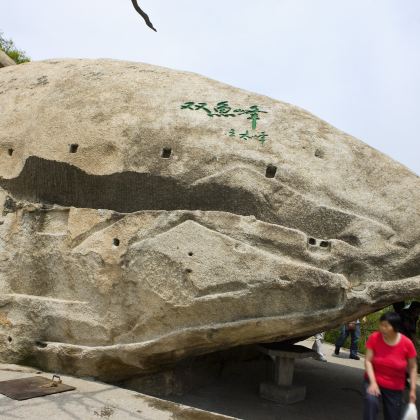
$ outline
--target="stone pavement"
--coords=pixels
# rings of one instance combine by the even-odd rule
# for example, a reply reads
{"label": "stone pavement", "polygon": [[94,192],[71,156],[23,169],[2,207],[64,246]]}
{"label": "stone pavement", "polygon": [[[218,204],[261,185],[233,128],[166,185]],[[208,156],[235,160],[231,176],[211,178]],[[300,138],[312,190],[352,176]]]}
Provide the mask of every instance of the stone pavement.
{"label": "stone pavement", "polygon": [[[256,364],[252,361],[245,367],[243,363],[237,366],[231,366],[224,371],[222,376],[223,380],[210,386],[197,389],[193,392],[173,400],[185,404],[247,420],[357,420],[362,418],[362,385],[364,369],[363,357],[360,361],[349,359],[349,350],[341,349],[340,358],[332,355],[334,347],[328,344],[323,345],[328,362],[319,362],[312,359],[296,360],[295,383],[307,386],[307,395],[305,401],[286,406],[262,400],[258,394],[258,384],[269,376],[270,366],[266,363]],[[308,347],[312,346],[313,341],[309,340],[299,343]]]}
{"label": "stone pavement", "polygon": [[[76,387],[75,391],[68,392],[22,401],[17,401],[0,394],[0,420],[7,420],[23,419],[28,420],[48,419],[55,420],[128,420],[134,419],[151,420],[218,420],[228,419],[224,416],[210,413],[151,397],[103,383],[61,375],[63,383]],[[0,381],[35,376],[37,371],[33,369],[20,366],[0,364]],[[51,374],[42,373],[41,376],[51,378]]]}
{"label": "stone pavement", "polygon": [[[261,399],[258,394],[258,384],[269,376],[270,368],[269,363],[262,361],[252,361],[229,365],[223,372],[219,381],[211,385],[198,388],[180,397],[173,397],[172,402],[154,398],[131,391],[98,382],[62,376],[63,382],[76,387],[76,391],[23,401],[14,401],[0,394],[0,420],[19,419],[34,420],[47,418],[61,420],[121,420],[125,419],[162,420],[172,419],[179,420],[216,420],[231,417],[248,420],[361,420],[362,398],[363,359],[359,361],[348,359],[348,351],[343,349],[339,357],[332,356],[333,346],[324,344],[328,363],[305,359],[296,361],[295,382],[307,385],[307,396],[305,401],[288,406],[284,406]],[[36,370],[13,365],[0,365],[0,380],[15,379],[35,375]],[[311,347],[312,341],[299,343]],[[50,377],[49,373],[42,376]]]}

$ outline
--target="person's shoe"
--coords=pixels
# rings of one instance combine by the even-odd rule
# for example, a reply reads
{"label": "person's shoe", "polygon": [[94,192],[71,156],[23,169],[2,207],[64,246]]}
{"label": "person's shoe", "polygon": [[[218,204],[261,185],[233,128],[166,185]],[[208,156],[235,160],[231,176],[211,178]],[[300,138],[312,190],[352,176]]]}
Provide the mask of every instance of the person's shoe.
{"label": "person's shoe", "polygon": [[340,352],[340,348],[339,347],[335,347],[334,353],[337,357],[338,356]]}
{"label": "person's shoe", "polygon": [[349,358],[352,359],[356,360],[360,360],[360,357],[357,355],[350,355]]}

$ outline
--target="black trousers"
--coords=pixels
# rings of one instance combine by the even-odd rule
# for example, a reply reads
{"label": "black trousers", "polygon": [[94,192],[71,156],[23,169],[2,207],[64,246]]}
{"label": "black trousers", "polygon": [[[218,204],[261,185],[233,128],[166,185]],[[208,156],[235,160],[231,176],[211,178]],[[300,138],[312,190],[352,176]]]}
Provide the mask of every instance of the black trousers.
{"label": "black trousers", "polygon": [[368,393],[367,390],[369,384],[366,380],[364,383],[364,403],[363,420],[376,420],[378,415],[380,400],[382,400],[384,415],[384,420],[400,420],[402,415],[403,395],[403,391],[399,391],[382,388],[380,387],[381,396],[377,397]]}

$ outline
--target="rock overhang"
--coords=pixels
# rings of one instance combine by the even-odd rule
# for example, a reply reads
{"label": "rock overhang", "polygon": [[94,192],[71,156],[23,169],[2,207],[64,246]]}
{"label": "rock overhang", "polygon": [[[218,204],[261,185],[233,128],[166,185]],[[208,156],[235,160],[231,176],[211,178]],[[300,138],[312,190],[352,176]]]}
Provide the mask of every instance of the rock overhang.
{"label": "rock overhang", "polygon": [[244,344],[307,335],[420,292],[419,235],[419,177],[387,157],[298,108],[195,75],[147,65],[106,60],[68,60],[33,63],[0,70],[0,152],[0,184],[4,203],[1,229],[3,270],[1,294],[4,344],[0,346],[0,355],[13,361],[30,356],[43,366],[66,369],[107,379],[152,370],[183,357]]}

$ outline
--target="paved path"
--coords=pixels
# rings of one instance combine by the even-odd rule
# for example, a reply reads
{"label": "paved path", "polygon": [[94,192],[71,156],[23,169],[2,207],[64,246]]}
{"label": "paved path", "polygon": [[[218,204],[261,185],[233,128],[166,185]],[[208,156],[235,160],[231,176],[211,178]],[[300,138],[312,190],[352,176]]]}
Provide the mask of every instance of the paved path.
{"label": "paved path", "polygon": [[[0,420],[15,420],[19,419],[30,420],[123,420],[141,419],[148,420],[216,420],[228,419],[227,417],[206,412],[148,396],[102,383],[65,376],[61,376],[63,383],[76,387],[75,391],[68,392],[22,401],[16,401],[0,394]],[[35,376],[36,370],[20,366],[0,364],[0,381]],[[51,374],[41,374],[41,376],[51,378]]]}
{"label": "paved path", "polygon": [[[258,364],[251,362],[247,366],[241,365],[229,367],[223,374],[223,380],[211,386],[202,388],[175,400],[186,404],[221,413],[245,420],[361,420],[362,408],[362,385],[364,369],[364,363],[363,358],[359,361],[349,359],[349,352],[343,348],[339,357],[333,356],[334,346],[325,343],[324,347],[328,362],[319,362],[312,359],[296,360],[295,383],[307,385],[307,396],[305,401],[288,406],[284,406],[261,399],[258,394],[258,386],[260,382],[269,378],[270,366],[266,363],[262,362]],[[308,340],[299,344],[311,347],[313,342]]]}
{"label": "paved path", "polygon": [[[362,400],[361,390],[363,374],[363,360],[357,361],[348,358],[348,351],[343,350],[339,358],[332,356],[333,346],[325,344],[328,363],[307,359],[296,361],[295,382],[307,385],[307,397],[305,401],[288,406],[284,406],[262,400],[258,394],[258,384],[268,378],[271,366],[263,360],[246,362],[231,365],[225,369],[220,380],[212,385],[196,389],[182,397],[174,398],[175,403],[157,399],[102,383],[63,376],[63,382],[76,387],[76,391],[23,401],[14,401],[0,394],[0,420],[16,419],[35,420],[41,419],[68,420],[122,420],[126,419],[163,420],[207,420],[226,419],[226,417],[187,407],[185,405],[215,412],[241,419],[250,420],[361,420]],[[36,375],[36,370],[12,365],[0,365],[0,380],[16,379]],[[310,347],[312,342],[300,343]],[[41,376],[50,377],[47,373]]]}

